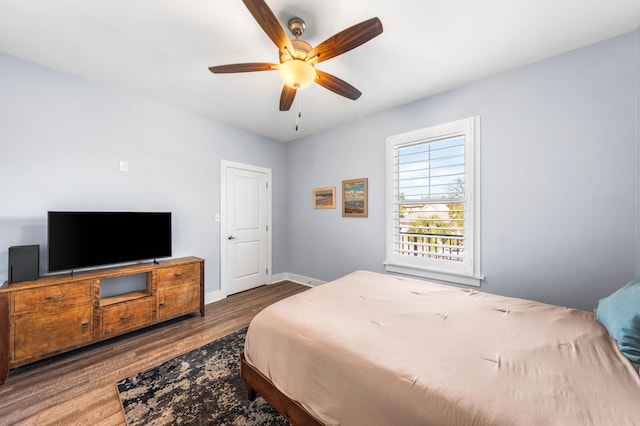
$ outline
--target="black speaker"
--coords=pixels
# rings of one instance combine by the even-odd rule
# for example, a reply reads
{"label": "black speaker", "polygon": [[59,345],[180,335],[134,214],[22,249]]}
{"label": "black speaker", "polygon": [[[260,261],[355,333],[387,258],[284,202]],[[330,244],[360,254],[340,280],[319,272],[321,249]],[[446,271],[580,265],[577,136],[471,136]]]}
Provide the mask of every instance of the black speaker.
{"label": "black speaker", "polygon": [[15,246],[9,247],[8,251],[9,267],[8,271],[9,277],[9,283],[35,280],[39,278],[39,245],[26,245],[24,246]]}

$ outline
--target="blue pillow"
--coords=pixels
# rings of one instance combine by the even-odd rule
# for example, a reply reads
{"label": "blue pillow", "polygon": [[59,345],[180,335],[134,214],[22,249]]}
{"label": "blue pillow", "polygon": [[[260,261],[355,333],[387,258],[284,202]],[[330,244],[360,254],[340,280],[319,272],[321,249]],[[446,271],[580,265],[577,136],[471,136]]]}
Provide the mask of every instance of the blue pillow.
{"label": "blue pillow", "polygon": [[596,313],[596,318],[601,324],[605,326],[612,338],[616,340],[620,351],[629,359],[635,363],[640,363],[640,279],[630,282],[625,286],[599,301]]}

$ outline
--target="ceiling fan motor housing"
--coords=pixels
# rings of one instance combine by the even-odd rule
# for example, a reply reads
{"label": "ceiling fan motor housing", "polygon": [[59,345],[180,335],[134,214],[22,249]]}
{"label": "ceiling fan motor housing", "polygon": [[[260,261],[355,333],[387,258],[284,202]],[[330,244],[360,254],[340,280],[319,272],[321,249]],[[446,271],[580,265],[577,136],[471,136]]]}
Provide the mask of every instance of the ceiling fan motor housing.
{"label": "ceiling fan motor housing", "polygon": [[[304,60],[307,56],[308,53],[312,50],[312,46],[307,42],[299,39],[290,40],[294,50],[292,59],[297,59]],[[280,63],[282,63],[290,59],[291,59],[288,54],[281,52],[280,55]]]}

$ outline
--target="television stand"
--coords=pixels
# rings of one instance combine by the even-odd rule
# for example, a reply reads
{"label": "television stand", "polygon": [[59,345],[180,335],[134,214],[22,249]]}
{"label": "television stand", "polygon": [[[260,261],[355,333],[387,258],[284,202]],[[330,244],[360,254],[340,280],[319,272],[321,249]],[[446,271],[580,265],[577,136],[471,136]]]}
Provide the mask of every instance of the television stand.
{"label": "television stand", "polygon": [[[10,284],[6,282],[0,287],[0,385],[5,383],[11,369],[168,320],[198,311],[204,317],[204,260],[196,257],[187,257],[151,263],[132,265],[79,273],[47,276],[36,280]],[[146,289],[100,298],[101,281],[112,278],[146,273]]]}

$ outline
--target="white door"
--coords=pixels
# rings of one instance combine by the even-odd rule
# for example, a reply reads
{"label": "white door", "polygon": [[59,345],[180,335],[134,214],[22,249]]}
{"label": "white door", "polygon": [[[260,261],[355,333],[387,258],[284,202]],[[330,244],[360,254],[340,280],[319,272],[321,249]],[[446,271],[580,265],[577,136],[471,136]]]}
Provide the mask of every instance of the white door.
{"label": "white door", "polygon": [[221,166],[222,177],[221,224],[221,260],[222,292],[228,295],[247,290],[270,282],[271,241],[270,237],[271,199],[270,184],[271,170],[222,161]]}

